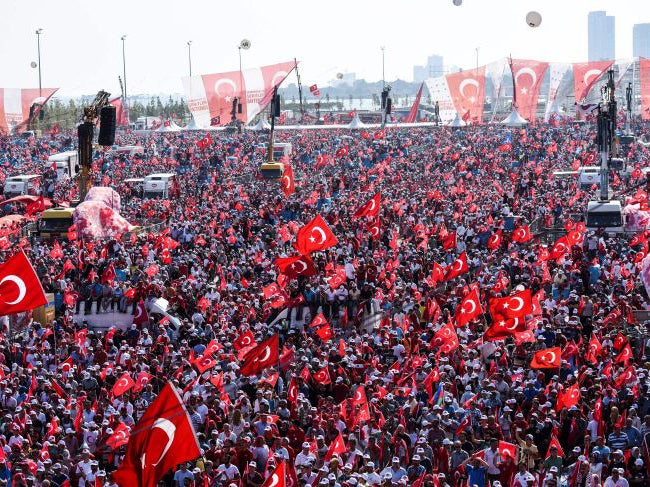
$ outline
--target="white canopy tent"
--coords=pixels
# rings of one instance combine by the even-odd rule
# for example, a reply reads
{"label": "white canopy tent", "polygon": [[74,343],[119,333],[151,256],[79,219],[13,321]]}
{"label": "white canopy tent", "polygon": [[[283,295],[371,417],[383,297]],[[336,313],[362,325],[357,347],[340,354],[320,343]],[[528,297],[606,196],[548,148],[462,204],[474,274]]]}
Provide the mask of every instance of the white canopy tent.
{"label": "white canopy tent", "polygon": [[512,127],[517,127],[527,125],[529,122],[522,117],[514,107],[509,116],[501,122],[501,124]]}
{"label": "white canopy tent", "polygon": [[267,122],[264,116],[260,116],[258,122],[254,125],[247,128],[254,131],[270,130],[271,129],[271,125]]}
{"label": "white canopy tent", "polygon": [[358,129],[366,127],[366,126],[360,119],[358,115],[359,114],[355,112],[353,118],[349,124],[348,124],[347,128],[352,129]]}
{"label": "white canopy tent", "polygon": [[456,115],[454,119],[449,125],[451,127],[462,127],[466,126],[466,124],[460,117],[458,113],[456,113]]}
{"label": "white canopy tent", "polygon": [[167,120],[158,128],[154,131],[160,133],[179,132],[181,131],[181,127],[180,127],[172,120]]}
{"label": "white canopy tent", "polygon": [[196,121],[194,117],[192,116],[190,121],[186,126],[181,129],[184,131],[198,131],[205,130],[205,128],[200,126]]}

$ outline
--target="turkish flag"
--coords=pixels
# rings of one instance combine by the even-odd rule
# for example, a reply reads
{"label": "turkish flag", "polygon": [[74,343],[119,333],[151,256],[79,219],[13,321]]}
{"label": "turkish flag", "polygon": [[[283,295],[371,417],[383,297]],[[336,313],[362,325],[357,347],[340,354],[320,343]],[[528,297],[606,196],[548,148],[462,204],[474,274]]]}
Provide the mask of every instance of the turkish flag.
{"label": "turkish flag", "polygon": [[125,372],[115,383],[112,388],[112,393],[113,397],[118,397],[120,396],[135,386],[135,383],[129,373]]}
{"label": "turkish flag", "polygon": [[288,487],[286,482],[287,474],[288,474],[286,464],[283,460],[277,466],[273,472],[264,482],[260,487]]}
{"label": "turkish flag", "polygon": [[626,344],[621,353],[614,358],[614,363],[622,363],[626,366],[629,361],[632,357],[632,352],[631,348],[629,344]]}
{"label": "turkish flag", "polygon": [[327,365],[321,369],[313,374],[312,377],[316,382],[323,385],[327,385],[331,383],[331,379]]}
{"label": "turkish flag", "polygon": [[589,361],[594,364],[598,364],[598,358],[602,353],[602,346],[596,336],[592,333],[591,339],[590,339],[586,355],[585,354],[585,359]]}
{"label": "turkish flag", "polygon": [[439,353],[448,353],[452,351],[459,346],[459,341],[455,330],[451,323],[448,323],[435,333],[430,344],[440,347]]}
{"label": "turkish flag", "polygon": [[380,192],[377,192],[372,198],[355,211],[353,217],[357,218],[362,217],[377,217],[379,214],[381,198]]}
{"label": "turkish flag", "polygon": [[333,333],[331,328],[329,324],[326,324],[316,330],[316,333],[323,342],[327,342],[328,341],[333,337]]}
{"label": "turkish flag", "polygon": [[292,377],[287,389],[287,398],[290,403],[295,406],[298,398],[299,392],[299,388],[298,383],[296,377]]}
{"label": "turkish flag", "polygon": [[346,452],[347,448],[344,440],[340,432],[335,440],[331,444],[326,455],[325,456],[324,461],[327,462],[335,455],[339,455]]}
{"label": "turkish flag", "polygon": [[247,330],[246,332],[240,335],[233,341],[233,345],[236,351],[249,347],[256,345],[256,340],[255,342],[254,336],[251,330]]}
{"label": "turkish flag", "polygon": [[375,240],[379,240],[381,233],[380,221],[379,218],[373,218],[366,226],[366,230],[371,234],[371,238]]}
{"label": "turkish flag", "polygon": [[58,241],[55,241],[52,248],[49,253],[50,257],[54,259],[59,259],[63,257],[63,253],[62,248],[59,243]]}
{"label": "turkish flag", "polygon": [[218,351],[222,349],[223,349],[223,347],[216,339],[212,339],[208,344],[203,352],[202,356],[211,356]]}
{"label": "turkish flag", "polygon": [[448,281],[463,274],[468,272],[469,270],[467,262],[467,257],[465,252],[462,252],[458,258],[451,264],[445,267],[445,280]]}
{"label": "turkish flag", "polygon": [[274,262],[279,269],[281,273],[292,279],[296,279],[300,276],[309,277],[316,274],[316,268],[308,255],[299,255],[283,258],[277,257]]}
{"label": "turkish flag", "polygon": [[277,333],[250,350],[246,355],[241,366],[240,373],[246,376],[256,375],[267,368],[278,364],[279,358],[279,339]]}
{"label": "turkish flag", "polygon": [[193,361],[193,365],[196,367],[200,374],[202,374],[206,371],[211,369],[217,365],[218,361],[209,356],[202,356]]}
{"label": "turkish flag", "polygon": [[502,457],[505,456],[510,456],[514,461],[517,457],[516,456],[517,446],[511,443],[503,441],[499,441],[498,446],[498,450]]}
{"label": "turkish flag", "polygon": [[478,292],[476,289],[466,295],[456,310],[455,316],[456,326],[461,327],[465,326],[469,322],[479,316],[483,313]]}
{"label": "turkish flag", "polygon": [[574,93],[576,103],[582,103],[594,86],[606,71],[610,68],[614,61],[595,61],[597,62],[575,63],[573,65],[574,83]]}
{"label": "turkish flag", "polygon": [[628,366],[623,372],[618,375],[614,381],[615,388],[619,390],[629,383],[637,380],[636,371],[634,366]]}
{"label": "turkish flag", "polygon": [[267,286],[263,287],[262,291],[263,291],[264,298],[268,300],[269,299],[277,295],[281,292],[281,290],[278,284],[274,282]]}
{"label": "turkish flag", "polygon": [[489,237],[487,243],[487,248],[491,250],[496,250],[501,246],[502,242],[502,234],[501,230],[497,230],[497,232],[496,232]]}
{"label": "turkish flag", "polygon": [[445,235],[445,236],[441,238],[442,242],[442,246],[444,250],[452,250],[456,248],[457,244],[457,239],[456,232],[450,232]]}
{"label": "turkish flag", "polygon": [[365,389],[363,385],[359,385],[355,391],[352,402],[352,405],[355,406],[365,404],[367,403],[367,395],[366,397]]}
{"label": "turkish flag", "polygon": [[132,322],[137,325],[141,325],[147,323],[149,320],[148,314],[145,307],[144,301],[141,298],[136,308],[136,312],[133,318]]}
{"label": "turkish flag", "polygon": [[551,348],[545,349],[535,352],[535,353],[531,362],[530,367],[535,369],[546,368],[559,368],[561,361],[561,351],[560,347],[555,347]]}
{"label": "turkish flag", "polygon": [[614,350],[619,351],[628,343],[628,339],[619,331],[613,342],[613,346]]}
{"label": "turkish flag", "polygon": [[112,451],[128,443],[130,436],[130,430],[124,423],[120,422],[113,430],[113,434],[106,440],[106,445],[110,447]]}
{"label": "turkish flag", "polygon": [[554,244],[550,250],[548,258],[550,260],[556,260],[564,256],[570,249],[570,245],[568,241],[566,235],[557,239]]}
{"label": "turkish flag", "polygon": [[502,340],[508,337],[508,336],[527,331],[526,324],[524,318],[514,318],[512,319],[502,319],[493,322],[491,326],[486,331],[483,337],[484,340],[491,341]]}
{"label": "turkish flag", "polygon": [[125,457],[117,471],[113,473],[113,478],[120,486],[131,486],[154,487],[163,476],[172,468],[181,463],[192,460],[200,456],[199,447],[193,427],[187,412],[177,392],[171,383],[167,383],[136,425],[130,436]]}
{"label": "turkish flag", "polygon": [[310,323],[309,326],[310,328],[315,327],[320,327],[326,324],[328,324],[328,322],[322,313],[318,313],[313,319]]}
{"label": "turkish flag", "polygon": [[489,308],[492,318],[496,321],[517,318],[522,318],[533,313],[531,290],[527,289],[503,298],[491,298],[489,301]]}
{"label": "turkish flag", "polygon": [[21,312],[33,309],[46,304],[47,302],[41,283],[34,269],[22,250],[19,251],[0,265],[0,315],[7,315]]}
{"label": "turkish flag", "polygon": [[544,458],[549,458],[550,454],[551,447],[556,447],[557,449],[558,456],[563,457],[565,457],[565,454],[561,445],[559,441],[555,435],[552,435],[551,438],[547,452],[546,457]]}
{"label": "turkish flag", "polygon": [[483,122],[482,121],[485,93],[485,66],[478,69],[471,69],[451,74],[445,76],[454,107],[457,113],[470,113],[469,118],[479,123]]}
{"label": "turkish flag", "polygon": [[531,122],[535,120],[539,94],[543,79],[549,64],[545,62],[530,60],[515,60],[511,60],[511,70],[516,92],[517,106],[517,110],[522,117]]}
{"label": "turkish flag", "polygon": [[559,411],[566,407],[567,409],[578,404],[580,397],[580,389],[578,384],[573,384],[575,385],[569,387],[558,393],[556,408]]}
{"label": "turkish flag", "polygon": [[144,372],[140,372],[135,381],[135,385],[133,389],[136,393],[144,389],[154,376],[148,372],[142,371]]}
{"label": "turkish flag", "polygon": [[319,214],[299,230],[297,234],[294,246],[300,254],[305,255],[315,251],[321,251],[338,244],[338,240],[331,231],[326,223]]}
{"label": "turkish flag", "polygon": [[287,197],[295,192],[295,183],[293,171],[291,166],[285,164],[285,167],[282,178],[280,180],[280,185],[282,190]]}
{"label": "turkish flag", "polygon": [[512,236],[512,242],[520,243],[524,243],[532,239],[532,235],[528,225],[522,225],[514,230]]}

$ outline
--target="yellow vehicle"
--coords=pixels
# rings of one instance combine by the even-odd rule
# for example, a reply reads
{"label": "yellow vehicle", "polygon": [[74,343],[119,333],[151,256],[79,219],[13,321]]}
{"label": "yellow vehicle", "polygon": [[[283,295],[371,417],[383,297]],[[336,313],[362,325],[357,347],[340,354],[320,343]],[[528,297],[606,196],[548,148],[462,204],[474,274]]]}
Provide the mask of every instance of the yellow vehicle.
{"label": "yellow vehicle", "polygon": [[45,239],[54,238],[63,238],[67,239],[69,229],[73,224],[73,218],[74,208],[68,208],[56,207],[44,211],[38,220],[37,225],[37,230],[40,237]]}

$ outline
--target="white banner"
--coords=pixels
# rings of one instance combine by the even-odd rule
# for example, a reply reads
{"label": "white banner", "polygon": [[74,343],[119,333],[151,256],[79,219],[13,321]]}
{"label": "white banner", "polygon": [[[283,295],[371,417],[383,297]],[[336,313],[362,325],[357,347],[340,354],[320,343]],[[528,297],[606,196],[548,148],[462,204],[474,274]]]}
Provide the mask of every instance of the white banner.
{"label": "white banner", "polygon": [[547,97],[546,109],[544,121],[548,121],[549,117],[554,113],[560,113],[560,104],[566,100],[569,93],[573,89],[572,76],[572,65],[567,63],[550,63],[549,68],[550,75],[549,90]]}
{"label": "white banner", "polygon": [[456,116],[456,112],[446,79],[443,75],[442,77],[430,78],[424,80],[431,97],[432,105],[438,102],[439,108],[439,115],[443,124],[448,124],[452,122]]}

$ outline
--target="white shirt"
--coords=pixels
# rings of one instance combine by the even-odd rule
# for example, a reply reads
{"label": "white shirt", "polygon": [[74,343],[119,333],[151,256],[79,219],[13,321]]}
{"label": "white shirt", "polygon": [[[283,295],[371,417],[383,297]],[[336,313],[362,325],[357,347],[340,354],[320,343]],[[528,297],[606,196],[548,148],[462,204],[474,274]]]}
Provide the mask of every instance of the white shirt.
{"label": "white shirt", "polygon": [[619,476],[618,480],[616,481],[615,482],[611,476],[604,481],[603,487],[629,487],[629,483],[628,482],[625,478]]}

